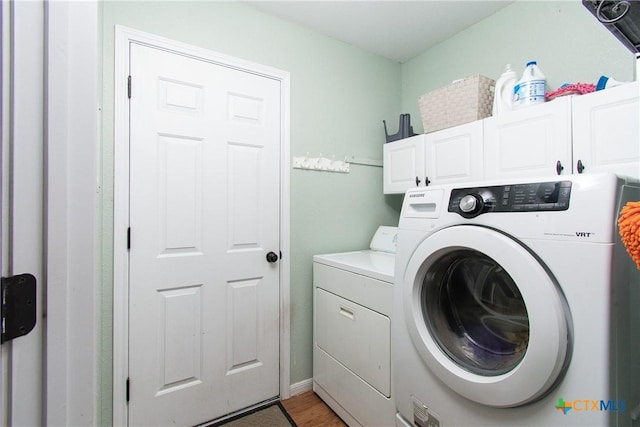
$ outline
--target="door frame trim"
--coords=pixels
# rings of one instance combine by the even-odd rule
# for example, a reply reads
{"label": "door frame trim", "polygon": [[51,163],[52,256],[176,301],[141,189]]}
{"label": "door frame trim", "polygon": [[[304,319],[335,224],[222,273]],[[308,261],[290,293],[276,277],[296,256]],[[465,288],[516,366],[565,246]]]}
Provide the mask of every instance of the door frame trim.
{"label": "door frame trim", "polygon": [[290,256],[290,208],[290,180],[289,176],[290,152],[290,78],[289,72],[222,54],[206,49],[126,27],[115,25],[114,98],[114,198],[113,273],[113,425],[127,425],[126,381],[128,377],[128,257],[126,231],[128,227],[129,197],[129,104],[127,94],[130,44],[134,43],[169,51],[281,81],[281,125],[280,216],[280,249],[285,256],[280,260],[280,338],[279,359],[280,397],[284,399],[290,396]]}
{"label": "door frame trim", "polygon": [[102,190],[99,163],[100,96],[99,63],[99,5],[96,0],[76,2],[43,2],[45,17],[45,69],[44,94],[45,98],[44,171],[45,188],[44,247],[44,276],[41,284],[46,292],[45,348],[43,385],[44,425],[92,426],[97,424],[100,416],[99,399],[101,388],[98,369],[102,357],[99,344],[100,288],[100,241],[101,221],[100,214]]}

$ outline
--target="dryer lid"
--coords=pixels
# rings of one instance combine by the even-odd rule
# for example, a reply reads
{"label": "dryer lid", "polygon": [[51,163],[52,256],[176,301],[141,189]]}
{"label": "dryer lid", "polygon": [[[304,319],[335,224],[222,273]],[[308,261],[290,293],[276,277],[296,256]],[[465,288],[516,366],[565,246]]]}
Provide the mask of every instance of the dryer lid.
{"label": "dryer lid", "polygon": [[394,279],[395,254],[378,251],[365,250],[360,251],[318,255],[313,256],[313,261],[333,267],[359,274],[392,284]]}

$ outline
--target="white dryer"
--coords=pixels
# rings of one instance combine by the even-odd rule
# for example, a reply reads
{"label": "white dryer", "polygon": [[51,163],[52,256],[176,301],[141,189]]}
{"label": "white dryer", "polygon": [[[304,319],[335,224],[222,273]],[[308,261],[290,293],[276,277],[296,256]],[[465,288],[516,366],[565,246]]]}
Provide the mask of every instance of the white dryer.
{"label": "white dryer", "polygon": [[618,237],[616,222],[621,203],[626,200],[640,200],[640,189],[611,174],[595,174],[429,187],[406,192],[399,225],[394,294],[393,358],[397,426],[631,426],[640,401],[640,285],[637,274]]}
{"label": "white dryer", "polygon": [[376,232],[368,250],[314,256],[313,272],[314,294],[314,335],[313,390],[350,426],[374,426],[385,427],[393,425],[395,416],[395,406],[392,396],[391,351],[391,321],[397,228],[381,226]]}

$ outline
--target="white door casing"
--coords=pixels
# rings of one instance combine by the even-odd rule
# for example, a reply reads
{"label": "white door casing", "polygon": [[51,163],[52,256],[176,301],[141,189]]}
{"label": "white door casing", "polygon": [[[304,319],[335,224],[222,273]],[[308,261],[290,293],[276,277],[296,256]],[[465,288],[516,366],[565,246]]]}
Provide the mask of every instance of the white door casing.
{"label": "white door casing", "polygon": [[[0,48],[1,55],[0,60],[0,132],[0,188],[0,275],[5,278],[8,274],[8,266],[5,256],[8,252],[8,209],[9,180],[8,171],[8,143],[10,134],[8,125],[9,119],[9,105],[10,101],[9,92],[10,88],[8,78],[10,74],[9,63],[9,53],[10,49],[9,36],[9,11],[8,2],[3,2],[0,6],[0,26],[2,46]],[[9,390],[7,357],[5,353],[9,350],[7,346],[0,346],[0,425],[8,425],[7,412],[7,407]]]}
{"label": "white door casing", "polygon": [[[8,205],[2,204],[9,221],[7,232],[8,243],[6,255],[9,259],[6,272],[10,275],[29,273],[36,277],[36,325],[30,333],[3,344],[3,364],[6,368],[3,387],[5,418],[7,425],[43,425],[43,338],[44,329],[43,306],[44,299],[43,252],[44,137],[44,30],[45,8],[42,2],[15,2],[7,2],[10,15],[9,35],[11,57],[3,56],[3,61],[8,58],[9,96],[9,111],[8,122],[3,124],[3,128],[9,125],[8,145],[8,184]],[[8,35],[3,25],[3,36]]]}
{"label": "white door casing", "polygon": [[[570,330],[568,308],[555,281],[548,272],[532,254],[514,239],[499,232],[485,227],[460,225],[443,229],[430,235],[419,245],[411,256],[403,280],[403,302],[406,326],[414,346],[431,371],[453,390],[469,399],[484,405],[498,407],[510,407],[522,405],[535,400],[557,384],[558,379],[564,371],[571,351]],[[430,267],[440,258],[458,249],[470,249],[490,257],[509,274],[517,285],[527,309],[529,322],[528,347],[522,360],[511,370],[503,374],[491,376],[477,374],[463,368],[452,360],[441,348],[431,334],[425,320],[422,305],[422,289]]]}
{"label": "white door casing", "polygon": [[99,83],[98,2],[92,0],[76,2],[47,2],[45,10],[46,14],[46,138],[45,198],[46,214],[46,313],[46,414],[45,425],[93,426],[98,425],[100,381],[98,375],[100,355],[98,340],[102,334],[98,334],[101,297],[98,275],[101,271],[99,262],[101,223],[99,201],[101,192],[98,163],[99,93],[101,87]]}
{"label": "white door casing", "polygon": [[[288,74],[124,28],[117,27],[116,98],[116,144],[114,268],[114,424],[153,422],[171,417],[168,396],[181,408],[180,415],[193,411],[194,418],[175,419],[180,423],[196,424],[272,397],[288,395],[288,200],[288,174],[278,164],[288,165]],[[131,132],[131,157],[127,155],[128,138],[119,139],[128,132],[126,118],[126,86],[117,72],[130,66],[132,75]],[[255,120],[266,120],[273,113],[270,134],[275,147],[268,159],[259,145],[268,145]],[[131,214],[131,258],[127,261],[117,224],[126,225],[128,210]],[[144,110],[141,132],[154,132],[153,143],[145,149],[137,146],[136,114]],[[161,76],[139,77],[138,57],[158,62]],[[145,107],[138,105],[138,94],[156,92],[155,81],[161,91]],[[265,253],[271,251],[284,253],[286,257],[273,264],[266,263]],[[128,420],[123,384],[132,375]],[[271,334],[279,344],[270,355],[263,341]],[[161,327],[157,323],[158,309],[173,317]],[[248,88],[266,83],[268,94],[252,93]],[[228,85],[228,94],[208,92],[217,84]],[[131,268],[131,295],[126,295],[126,269]],[[189,403],[209,397],[204,409],[198,410]],[[269,305],[276,311],[260,311],[268,294],[273,298]],[[145,281],[162,289],[135,287],[138,281]],[[135,371],[145,372],[155,382],[147,384]],[[149,327],[161,333],[144,341]],[[164,358],[161,373],[153,357],[160,355]],[[230,113],[216,120],[211,116],[228,108]],[[231,332],[254,339],[230,340]],[[143,396],[157,396],[145,403],[136,400]],[[219,347],[228,348],[223,354],[213,357]],[[159,418],[148,418],[151,406]],[[126,328],[131,328],[130,342],[126,342]],[[175,128],[175,118],[180,118],[182,129]],[[155,184],[165,189],[148,193]],[[234,311],[220,309],[228,302]],[[163,288],[157,282],[163,280],[170,282]],[[232,82],[240,78],[240,86],[233,87]],[[179,342],[180,346],[167,346],[168,342]],[[148,108],[159,111],[153,118]],[[189,265],[200,265],[201,273]],[[225,304],[211,309],[219,300]],[[163,351],[153,352],[161,343]],[[275,174],[268,177],[269,165]],[[127,322],[127,303],[131,307]],[[223,397],[214,393],[224,389]],[[234,317],[242,322],[227,322]],[[269,112],[269,104],[278,110]],[[212,143],[214,137],[224,142]],[[146,306],[149,297],[154,305]],[[188,329],[193,335],[181,334]],[[128,195],[127,182],[132,182]]]}
{"label": "white door casing", "polygon": [[2,3],[2,91],[3,187],[2,191],[3,255],[3,275],[33,273],[37,280],[37,302],[38,316],[35,330],[2,346],[2,385],[0,401],[4,412],[0,417],[1,425],[96,425],[97,392],[95,315],[97,301],[95,297],[96,222],[96,163],[98,110],[97,99],[97,3],[93,1],[76,2],[8,1]]}

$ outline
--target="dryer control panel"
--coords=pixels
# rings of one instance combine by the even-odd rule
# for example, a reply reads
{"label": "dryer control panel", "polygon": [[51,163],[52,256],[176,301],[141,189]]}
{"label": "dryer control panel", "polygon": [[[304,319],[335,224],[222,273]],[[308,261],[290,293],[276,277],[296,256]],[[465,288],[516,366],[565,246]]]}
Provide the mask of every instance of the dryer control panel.
{"label": "dryer control panel", "polygon": [[563,211],[569,209],[572,181],[554,181],[552,182],[545,182],[466,188],[452,189],[447,211],[457,213],[466,218],[471,218],[487,212],[521,212],[544,211]]}

